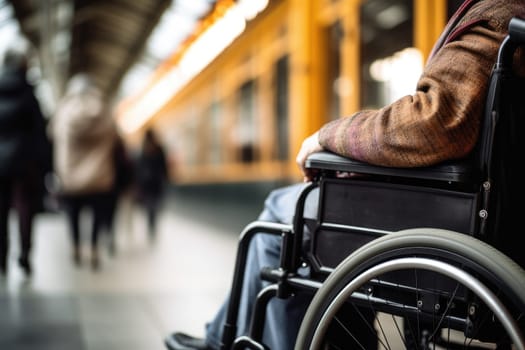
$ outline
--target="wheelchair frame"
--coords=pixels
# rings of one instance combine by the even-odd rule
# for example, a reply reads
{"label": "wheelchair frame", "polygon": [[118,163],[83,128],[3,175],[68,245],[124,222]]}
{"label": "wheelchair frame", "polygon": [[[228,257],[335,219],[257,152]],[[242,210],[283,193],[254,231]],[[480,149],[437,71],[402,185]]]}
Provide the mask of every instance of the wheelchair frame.
{"label": "wheelchair frame", "polygon": [[[488,341],[507,345],[511,342],[517,349],[525,349],[525,281],[524,262],[511,248],[512,237],[501,236],[514,227],[519,214],[519,203],[512,187],[517,184],[517,174],[506,168],[511,161],[516,162],[519,150],[507,145],[512,141],[518,143],[517,126],[525,116],[525,107],[515,84],[524,89],[523,79],[515,77],[512,71],[512,58],[518,47],[525,47],[525,20],[513,18],[509,26],[509,34],[502,43],[491,78],[482,128],[476,150],[469,159],[416,169],[385,168],[362,163],[325,152],[312,155],[307,161],[307,166],[319,170],[318,178],[305,188],[298,199],[293,223],[288,225],[255,221],[241,232],[226,323],[224,327],[221,349],[267,349],[262,340],[266,305],[272,297],[287,298],[296,290],[309,290],[314,296],[298,333],[296,350],[320,349],[341,309],[350,302],[362,307],[373,304],[374,311],[405,317],[405,325],[411,326],[412,320],[428,317],[425,327],[438,315],[439,324],[433,328],[434,333],[446,327],[462,331],[468,339],[485,337],[475,327],[501,327],[507,334],[502,336],[497,328],[495,335],[504,337],[504,342],[487,335]],[[238,306],[249,244],[253,236],[260,233],[282,236],[280,268],[263,270],[261,277],[273,283],[260,293],[255,304],[250,334],[235,339]],[[319,213],[317,220],[305,219],[303,214],[307,197],[315,187],[320,189]],[[421,269],[426,273],[419,279],[400,273],[406,269]],[[306,263],[311,267],[312,278],[302,277],[295,272]],[[477,319],[482,311],[497,321],[487,326]],[[339,172],[365,174],[360,177],[341,179],[336,176]],[[425,347],[441,340],[435,333],[425,340]],[[304,255],[304,237],[307,232],[311,235]],[[420,342],[423,336],[419,329],[413,341]],[[445,315],[457,305],[465,309]]]}

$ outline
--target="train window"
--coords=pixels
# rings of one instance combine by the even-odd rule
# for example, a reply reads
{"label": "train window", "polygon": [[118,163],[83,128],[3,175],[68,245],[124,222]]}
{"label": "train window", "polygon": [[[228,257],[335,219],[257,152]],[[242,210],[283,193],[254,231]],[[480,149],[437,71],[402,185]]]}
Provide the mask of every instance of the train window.
{"label": "train window", "polygon": [[239,122],[237,125],[237,139],[239,150],[239,158],[243,163],[247,163],[255,161],[257,156],[257,148],[256,150],[257,137],[255,121],[256,121],[255,112],[256,112],[255,105],[255,82],[251,80],[244,83],[241,87],[239,93]]}
{"label": "train window", "polygon": [[222,160],[222,144],[221,139],[222,131],[221,129],[223,124],[222,121],[222,108],[221,103],[215,102],[211,104],[209,112],[210,121],[209,130],[209,140],[208,159],[211,164],[220,164]]}
{"label": "train window", "polygon": [[288,160],[289,147],[288,143],[289,127],[288,105],[289,91],[288,92],[289,84],[289,60],[288,56],[284,56],[277,61],[275,65],[275,89],[273,89],[275,96],[274,100],[275,102],[276,130],[275,135],[277,135],[277,148],[276,152],[278,160]]}
{"label": "train window", "polygon": [[182,132],[179,134],[183,136],[184,154],[185,164],[190,165],[197,165],[199,162],[198,155],[198,151],[197,147],[193,146],[196,143],[192,140],[199,139],[199,133],[200,119],[196,114],[193,108],[188,108],[186,112],[186,116],[185,118],[186,122],[181,124]]}
{"label": "train window", "polygon": [[340,101],[341,97],[340,92],[340,85],[341,64],[340,60],[341,56],[341,47],[344,34],[341,22],[337,21],[326,29],[325,34],[327,45],[327,63],[326,67],[329,86],[324,90],[328,92],[327,100],[328,102],[328,114],[331,121],[340,117]]}
{"label": "train window", "polygon": [[[360,78],[360,98],[361,108],[379,108],[391,102],[399,96],[403,87],[398,86],[391,73],[395,72],[396,76],[409,74],[409,71],[400,72],[398,67],[391,64],[394,59],[402,58],[413,55],[415,50],[405,51],[413,46],[413,0],[367,0],[360,6],[360,45],[361,49],[360,56],[361,67]],[[420,72],[412,72],[418,76]],[[416,88],[414,81],[412,89]],[[401,58],[400,53],[406,54]],[[407,90],[402,93],[409,93]]]}

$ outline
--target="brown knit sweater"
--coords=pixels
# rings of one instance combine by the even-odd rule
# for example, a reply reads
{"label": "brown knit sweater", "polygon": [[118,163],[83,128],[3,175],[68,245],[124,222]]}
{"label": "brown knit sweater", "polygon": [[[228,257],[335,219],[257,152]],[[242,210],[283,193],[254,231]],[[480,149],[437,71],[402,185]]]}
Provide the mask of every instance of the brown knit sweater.
{"label": "brown knit sweater", "polygon": [[[465,9],[456,25],[446,29],[438,42],[418,82],[415,95],[406,96],[379,110],[365,110],[329,123],[322,127],[319,134],[319,142],[326,149],[344,156],[377,165],[400,167],[415,167],[435,164],[445,160],[465,157],[474,148],[478,135],[491,68],[496,59],[499,46],[507,32],[509,20],[515,16],[525,19],[525,0],[466,0],[464,5]],[[525,67],[525,55],[521,51],[516,63],[521,67]]]}

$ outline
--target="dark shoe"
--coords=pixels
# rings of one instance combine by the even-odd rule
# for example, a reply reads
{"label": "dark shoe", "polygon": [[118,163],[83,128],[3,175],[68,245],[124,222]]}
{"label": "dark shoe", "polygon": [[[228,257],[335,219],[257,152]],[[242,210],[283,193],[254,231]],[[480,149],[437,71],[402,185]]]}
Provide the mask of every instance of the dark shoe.
{"label": "dark shoe", "polygon": [[31,264],[30,263],[28,258],[20,257],[18,261],[19,265],[22,269],[27,277],[31,276],[32,272]]}
{"label": "dark shoe", "polygon": [[165,339],[165,343],[166,347],[170,350],[212,350],[212,348],[208,346],[205,342],[205,340],[201,338],[197,338],[186,334],[177,332],[172,334]]}

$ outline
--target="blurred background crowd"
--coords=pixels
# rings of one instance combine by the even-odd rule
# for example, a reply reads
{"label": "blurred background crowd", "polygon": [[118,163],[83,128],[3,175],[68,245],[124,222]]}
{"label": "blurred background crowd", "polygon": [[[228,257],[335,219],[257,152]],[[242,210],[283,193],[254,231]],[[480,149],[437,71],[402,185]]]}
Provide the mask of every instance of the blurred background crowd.
{"label": "blurred background crowd", "polygon": [[[170,294],[184,304],[193,299],[207,317],[185,316],[181,321],[201,327],[228,287],[237,235],[257,215],[265,195],[273,188],[302,179],[294,160],[303,139],[328,121],[361,109],[380,107],[411,91],[437,37],[462,0],[6,0],[0,0],[0,288],[0,298],[12,319],[0,320],[0,347],[10,348],[32,337],[13,338],[14,330],[32,322],[18,322],[21,313],[12,298],[21,291],[8,285],[20,273],[30,286],[90,286],[94,288],[116,288],[121,299],[125,287],[170,285]],[[144,236],[144,252],[157,244],[157,254],[150,255],[156,270],[144,270],[128,261],[124,253],[132,231]],[[159,344],[166,332],[178,327],[148,309],[154,326],[163,329],[154,335]],[[182,286],[189,274],[185,261],[192,261],[194,287]],[[204,249],[204,256],[215,258],[215,270],[194,252]],[[171,267],[160,256],[178,259]],[[156,297],[173,317],[166,300]],[[41,266],[43,260],[54,268],[49,270]],[[72,270],[58,276],[65,265]],[[58,308],[70,311],[69,304]],[[112,349],[107,343],[99,348]],[[55,235],[63,228],[64,236]]]}

